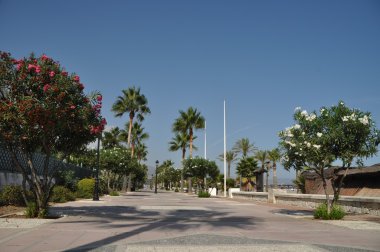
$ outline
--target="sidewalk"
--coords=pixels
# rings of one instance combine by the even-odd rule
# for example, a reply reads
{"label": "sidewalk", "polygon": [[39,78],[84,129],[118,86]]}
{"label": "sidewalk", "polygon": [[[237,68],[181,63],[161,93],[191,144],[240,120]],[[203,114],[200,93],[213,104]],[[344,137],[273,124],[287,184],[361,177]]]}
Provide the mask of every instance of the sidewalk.
{"label": "sidewalk", "polygon": [[[156,194],[144,192],[136,192],[116,197],[103,197],[100,201],[84,200],[53,205],[52,213],[64,215],[64,217],[56,220],[22,220],[0,219],[0,251],[113,251],[279,251],[345,251],[349,246],[351,251],[372,251],[380,251],[380,230],[377,225],[375,229],[368,230],[368,224],[364,226],[351,223],[346,227],[332,225],[328,222],[317,221],[294,215],[283,213],[295,213],[301,209],[291,209],[280,206],[269,206],[220,198],[201,199],[184,194],[160,192]],[[351,227],[360,228],[355,230]]]}

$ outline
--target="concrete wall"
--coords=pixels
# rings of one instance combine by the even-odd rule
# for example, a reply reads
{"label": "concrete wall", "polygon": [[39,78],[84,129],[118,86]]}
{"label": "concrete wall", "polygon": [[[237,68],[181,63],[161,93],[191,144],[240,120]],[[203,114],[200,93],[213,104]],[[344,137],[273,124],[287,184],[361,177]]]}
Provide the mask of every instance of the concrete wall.
{"label": "concrete wall", "polygon": [[[278,192],[274,191],[269,193],[247,192],[233,192],[232,195],[233,198],[237,198],[257,201],[266,202],[271,202],[279,204],[291,205],[296,206],[314,209],[320,204],[325,202],[325,195],[305,194],[287,194],[282,192]],[[338,202],[343,208],[347,212],[353,213],[368,214],[380,216],[380,197],[368,197],[346,196],[341,196]],[[334,198],[331,194],[330,199]]]}

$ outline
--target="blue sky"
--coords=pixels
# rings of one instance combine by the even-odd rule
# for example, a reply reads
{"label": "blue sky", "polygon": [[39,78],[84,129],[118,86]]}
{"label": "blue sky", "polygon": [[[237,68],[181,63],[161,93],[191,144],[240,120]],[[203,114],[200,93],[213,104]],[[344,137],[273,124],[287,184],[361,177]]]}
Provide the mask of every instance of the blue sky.
{"label": "blue sky", "polygon": [[[113,103],[122,90],[132,86],[139,86],[148,99],[152,113],[143,123],[151,138],[147,141],[149,152],[147,164],[153,167],[155,160],[171,159],[180,165],[180,152],[172,153],[168,152],[168,143],[173,136],[171,126],[179,111],[194,105],[207,119],[208,158],[214,159],[223,152],[223,99],[227,101],[227,149],[231,148],[238,139],[247,137],[261,149],[272,149],[278,145],[277,132],[293,124],[292,115],[295,107],[299,106],[307,110],[316,110],[323,106],[330,106],[342,99],[348,106],[371,112],[379,128],[380,116],[380,2],[364,0],[358,1],[256,1],[252,0],[226,1],[88,1],[34,1],[0,0],[0,50],[11,52],[14,57],[23,57],[34,51],[37,55],[44,53],[58,61],[70,72],[77,72],[85,86],[85,91],[99,90],[104,96],[104,114],[110,126],[124,127],[127,118],[115,118],[110,110]],[[204,155],[203,131],[197,131],[198,138],[195,143],[199,148],[198,155]],[[280,178],[288,178],[294,175],[280,169],[279,174]],[[367,160],[367,164],[380,163],[380,157]],[[222,163],[218,161],[219,167],[223,169]]]}

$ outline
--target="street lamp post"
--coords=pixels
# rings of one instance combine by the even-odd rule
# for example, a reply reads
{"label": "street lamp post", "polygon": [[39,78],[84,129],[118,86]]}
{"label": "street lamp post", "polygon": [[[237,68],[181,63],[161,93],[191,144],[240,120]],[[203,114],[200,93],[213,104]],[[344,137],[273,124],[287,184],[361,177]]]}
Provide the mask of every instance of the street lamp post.
{"label": "street lamp post", "polygon": [[155,194],[157,194],[157,170],[159,162],[157,159],[156,163],[155,178]]}
{"label": "street lamp post", "polygon": [[95,183],[94,188],[93,201],[99,201],[99,172],[100,154],[100,136],[98,136],[97,153],[97,165],[95,173]]}

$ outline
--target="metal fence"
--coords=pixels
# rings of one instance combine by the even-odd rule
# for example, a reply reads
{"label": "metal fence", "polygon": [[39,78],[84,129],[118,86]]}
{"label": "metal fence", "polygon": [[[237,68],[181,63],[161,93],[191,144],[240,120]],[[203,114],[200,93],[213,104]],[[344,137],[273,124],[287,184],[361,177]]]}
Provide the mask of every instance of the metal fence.
{"label": "metal fence", "polygon": [[[55,172],[62,170],[69,170],[74,171],[74,176],[81,179],[81,178],[90,177],[92,176],[92,169],[85,168],[77,166],[73,164],[66,163],[60,160],[54,159],[56,158],[51,157],[49,161],[49,175],[54,175]],[[9,151],[0,145],[0,172],[21,173],[17,169]],[[46,155],[39,153],[33,153],[33,164],[37,171],[38,175],[42,175],[44,162]],[[18,152],[17,157],[18,161],[23,167],[27,167],[27,161],[25,157]],[[31,169],[25,169],[28,171]]]}

